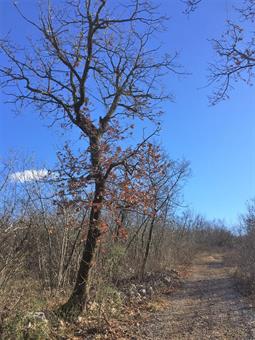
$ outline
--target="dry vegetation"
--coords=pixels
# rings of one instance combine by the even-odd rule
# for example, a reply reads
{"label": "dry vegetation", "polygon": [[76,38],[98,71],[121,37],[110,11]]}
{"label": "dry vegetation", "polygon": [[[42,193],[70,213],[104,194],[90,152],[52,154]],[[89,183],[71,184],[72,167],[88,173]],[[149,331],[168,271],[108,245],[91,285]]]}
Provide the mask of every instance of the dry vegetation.
{"label": "dry vegetation", "polygon": [[249,203],[247,208],[247,212],[242,218],[242,222],[240,228],[240,235],[236,242],[236,247],[237,251],[236,253],[235,262],[237,267],[236,274],[237,284],[242,293],[246,295],[251,295],[254,301],[255,293],[255,245],[255,206],[254,200]]}
{"label": "dry vegetation", "polygon": [[[204,249],[226,246],[231,246],[232,236],[222,225],[210,223],[198,216],[194,216],[189,212],[184,213],[181,217],[177,217],[171,204],[167,204],[158,211],[157,217],[139,213],[139,210],[126,211],[124,224],[126,232],[124,236],[116,238],[116,221],[106,209],[103,215],[110,229],[100,238],[90,278],[90,295],[85,320],[82,315],[79,323],[71,327],[60,321],[55,314],[57,306],[66,300],[74,284],[82,250],[83,239],[86,235],[89,210],[84,204],[84,208],[78,210],[71,205],[60,206],[59,195],[54,195],[54,184],[45,180],[26,182],[12,181],[10,175],[18,165],[14,161],[3,164],[1,174],[1,236],[0,269],[1,338],[6,339],[37,339],[58,338],[61,334],[65,338],[71,338],[79,329],[82,334],[86,332],[108,334],[109,338],[116,338],[120,328],[128,336],[128,325],[137,319],[140,308],[156,311],[158,293],[175,291],[180,285],[180,278],[197,253]],[[152,235],[150,231],[152,220],[154,222]],[[173,197],[177,203],[177,196],[172,196],[171,200],[173,204]],[[114,324],[112,320],[118,320],[118,324]],[[145,253],[147,258],[144,266]],[[149,238],[149,250],[147,254]],[[124,312],[126,319],[122,317]]]}

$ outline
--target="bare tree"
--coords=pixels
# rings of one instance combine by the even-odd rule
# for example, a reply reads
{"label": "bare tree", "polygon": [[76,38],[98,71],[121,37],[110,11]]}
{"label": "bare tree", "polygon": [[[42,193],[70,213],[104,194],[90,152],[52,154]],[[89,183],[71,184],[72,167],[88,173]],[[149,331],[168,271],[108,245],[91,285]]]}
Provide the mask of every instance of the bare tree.
{"label": "bare tree", "polygon": [[173,210],[174,205],[177,205],[179,199],[178,194],[183,181],[189,172],[188,163],[184,161],[180,162],[169,161],[165,155],[162,152],[158,146],[154,146],[150,144],[148,152],[146,154],[146,165],[145,169],[146,173],[145,177],[148,183],[148,190],[150,193],[150,207],[148,213],[150,217],[150,221],[148,229],[148,235],[141,267],[141,277],[144,276],[146,265],[148,259],[154,228],[156,223],[166,206],[168,210],[164,213],[170,213],[170,210]]}
{"label": "bare tree", "polygon": [[215,63],[210,66],[210,82],[217,84],[214,92],[210,99],[212,104],[214,104],[229,97],[229,93],[236,81],[241,80],[251,86],[254,77],[255,57],[255,35],[254,31],[255,9],[255,0],[245,0],[240,8],[235,9],[239,16],[239,22],[235,22],[227,21],[227,27],[226,32],[222,35],[221,39],[213,39],[213,45],[218,58]]}
{"label": "bare tree", "polygon": [[[209,85],[215,85],[213,92],[209,99],[211,104],[216,104],[221,101],[229,98],[229,93],[233,88],[235,83],[240,80],[243,81],[249,85],[252,85],[254,76],[255,60],[255,33],[254,29],[255,15],[255,0],[245,0],[236,7],[233,5],[233,10],[237,17],[236,21],[227,20],[226,24],[226,29],[221,36],[221,38],[213,39],[212,40],[213,47],[216,53],[216,59],[209,67]],[[203,0],[186,0],[186,13],[193,12],[202,1]]]}
{"label": "bare tree", "polygon": [[162,28],[163,17],[157,15],[157,9],[150,1],[134,0],[116,2],[109,0],[97,0],[71,1],[67,0],[64,6],[58,9],[50,7],[41,11],[37,21],[30,20],[17,8],[22,16],[39,34],[40,38],[31,42],[24,48],[20,48],[5,39],[1,43],[1,49],[10,65],[0,67],[1,83],[9,97],[9,102],[16,104],[32,104],[40,115],[49,117],[53,124],[59,121],[64,127],[75,126],[80,132],[83,143],[81,153],[86,156],[86,163],[81,163],[80,180],[84,186],[94,187],[91,205],[87,237],[84,243],[84,249],[74,288],[68,302],[61,307],[61,315],[78,316],[86,305],[88,294],[88,280],[98,240],[101,234],[101,214],[105,196],[106,183],[112,173],[121,168],[129,169],[129,163],[149,137],[143,137],[137,145],[125,146],[122,140],[128,138],[137,121],[146,119],[156,123],[161,113],[159,102],[170,97],[162,90],[159,80],[168,70],[176,72],[174,62],[175,56],[160,56],[160,51],[153,39],[154,33]]}

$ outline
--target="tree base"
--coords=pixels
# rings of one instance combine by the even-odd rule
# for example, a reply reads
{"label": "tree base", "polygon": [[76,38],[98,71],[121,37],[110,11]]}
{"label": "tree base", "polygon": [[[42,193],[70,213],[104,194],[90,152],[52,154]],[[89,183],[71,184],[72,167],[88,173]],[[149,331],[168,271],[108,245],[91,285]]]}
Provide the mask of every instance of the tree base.
{"label": "tree base", "polygon": [[56,314],[59,317],[67,321],[72,321],[70,322],[76,321],[79,316],[85,311],[86,307],[86,299],[83,298],[85,297],[81,297],[76,295],[72,295],[67,302],[57,309]]}

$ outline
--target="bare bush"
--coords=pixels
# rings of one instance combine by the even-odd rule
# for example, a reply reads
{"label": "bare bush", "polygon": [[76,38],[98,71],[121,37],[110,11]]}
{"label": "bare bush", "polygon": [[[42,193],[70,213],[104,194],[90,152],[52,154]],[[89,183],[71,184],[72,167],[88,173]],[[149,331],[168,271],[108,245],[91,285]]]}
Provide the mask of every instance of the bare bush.
{"label": "bare bush", "polygon": [[249,204],[247,208],[247,212],[242,218],[241,233],[236,244],[237,254],[236,262],[237,266],[236,276],[238,280],[239,285],[242,291],[247,294],[254,294],[255,292],[255,237],[255,202],[253,199]]}

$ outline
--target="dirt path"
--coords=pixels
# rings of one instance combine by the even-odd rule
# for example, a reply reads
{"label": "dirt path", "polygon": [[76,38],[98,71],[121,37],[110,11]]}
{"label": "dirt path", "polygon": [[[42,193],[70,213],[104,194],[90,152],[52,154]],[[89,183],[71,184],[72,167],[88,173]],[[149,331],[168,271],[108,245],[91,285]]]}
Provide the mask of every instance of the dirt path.
{"label": "dirt path", "polygon": [[169,339],[195,339],[199,340],[210,339],[255,339],[255,309],[245,301],[234,288],[234,283],[231,277],[231,269],[227,267],[223,260],[223,254],[202,255],[195,262],[191,269],[191,273],[184,283],[183,288],[169,297],[169,303],[165,310],[157,313],[150,319],[146,323],[142,329],[142,339],[168,340]]}

